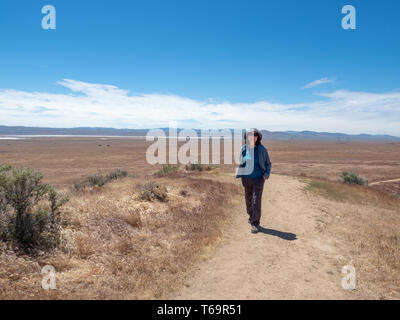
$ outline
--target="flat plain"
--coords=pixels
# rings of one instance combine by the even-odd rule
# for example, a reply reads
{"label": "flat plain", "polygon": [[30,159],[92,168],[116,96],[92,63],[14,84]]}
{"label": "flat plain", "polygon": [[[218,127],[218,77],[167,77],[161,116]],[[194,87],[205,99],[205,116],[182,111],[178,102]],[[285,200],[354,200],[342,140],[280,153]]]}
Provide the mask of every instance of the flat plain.
{"label": "flat plain", "polygon": [[[160,165],[149,165],[146,160],[146,150],[151,143],[140,138],[36,138],[16,140],[0,140],[0,164],[8,163],[16,167],[28,167],[43,173],[45,182],[68,194],[71,200],[62,208],[62,240],[59,249],[34,255],[23,255],[5,242],[0,242],[0,299],[302,299],[398,299],[400,295],[400,198],[400,143],[343,143],[312,141],[265,141],[273,164],[271,178],[266,182],[263,203],[262,230],[256,235],[251,235],[244,206],[243,189],[239,180],[234,178],[235,165],[224,165],[202,172],[186,170],[183,165],[178,171],[159,175]],[[99,173],[105,174],[119,168],[128,171],[128,177],[99,187],[76,190],[74,184]],[[47,291],[41,288],[41,268],[49,263],[57,270],[57,290]],[[342,171],[356,172],[369,180],[369,187],[347,185],[338,181]],[[342,288],[342,268],[347,265],[354,266],[357,271],[357,286],[353,291]],[[148,184],[158,186],[163,197],[161,201],[143,199],[139,187]],[[251,277],[252,272],[259,274],[258,278]]]}
{"label": "flat plain", "polygon": [[[146,150],[151,143],[138,138],[32,138],[21,140],[0,140],[0,163],[9,163],[15,166],[29,167],[43,172],[47,182],[60,186],[66,186],[87,175],[118,168],[123,168],[138,176],[145,176],[154,172],[159,169],[160,165],[149,165],[146,160]],[[303,176],[337,181],[342,171],[349,171],[358,173],[367,178],[372,188],[383,190],[389,194],[400,195],[400,181],[392,181],[400,178],[400,142],[349,142],[345,143],[316,141],[265,141],[264,145],[268,148],[273,166],[273,173],[295,176]],[[234,172],[235,165],[221,165],[221,169],[226,172]]]}

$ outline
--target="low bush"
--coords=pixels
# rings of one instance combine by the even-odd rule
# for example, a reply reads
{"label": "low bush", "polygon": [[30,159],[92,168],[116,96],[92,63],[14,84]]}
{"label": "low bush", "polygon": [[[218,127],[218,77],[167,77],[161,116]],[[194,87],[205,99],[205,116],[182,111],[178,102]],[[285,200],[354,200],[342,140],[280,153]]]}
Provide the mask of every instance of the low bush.
{"label": "low bush", "polygon": [[207,165],[195,163],[190,163],[186,165],[185,168],[188,171],[210,171],[216,168],[218,166],[209,164]]}
{"label": "low bush", "polygon": [[80,191],[83,190],[88,187],[93,188],[97,187],[101,188],[102,187],[106,184],[115,180],[123,178],[127,176],[128,172],[124,170],[119,169],[115,169],[117,170],[112,171],[106,175],[99,174],[88,176],[85,180],[81,181],[74,181],[73,186],[76,191]]}
{"label": "low bush", "polygon": [[89,186],[93,188],[96,187],[103,187],[107,182],[107,180],[105,176],[99,175],[92,175],[87,178],[87,182]]}
{"label": "low bush", "polygon": [[44,250],[56,247],[59,243],[59,239],[60,225],[61,221],[59,211],[60,207],[68,201],[68,198],[62,194],[57,192],[49,185],[42,183],[43,176],[41,173],[22,168],[16,169],[9,166],[0,166],[0,240],[13,243],[20,249],[26,252],[32,252],[38,249]]}
{"label": "low bush", "polygon": [[169,201],[168,200],[167,187],[155,182],[149,182],[145,184],[140,184],[138,185],[138,189],[139,197],[143,200],[148,201],[152,201],[157,200],[163,202]]}
{"label": "low bush", "polygon": [[117,169],[113,171],[106,175],[106,181],[108,182],[119,179],[124,178],[128,176],[128,172],[125,170]]}
{"label": "low bush", "polygon": [[180,167],[179,165],[164,164],[161,169],[156,172],[155,175],[158,176],[163,176],[171,174],[177,173]]}
{"label": "low bush", "polygon": [[142,227],[142,221],[140,216],[138,212],[128,212],[128,214],[122,216],[122,219],[132,227],[134,228],[138,228]]}
{"label": "low bush", "polygon": [[357,173],[344,171],[341,175],[340,180],[345,183],[349,184],[364,185],[368,185],[368,180],[364,178],[359,176]]}

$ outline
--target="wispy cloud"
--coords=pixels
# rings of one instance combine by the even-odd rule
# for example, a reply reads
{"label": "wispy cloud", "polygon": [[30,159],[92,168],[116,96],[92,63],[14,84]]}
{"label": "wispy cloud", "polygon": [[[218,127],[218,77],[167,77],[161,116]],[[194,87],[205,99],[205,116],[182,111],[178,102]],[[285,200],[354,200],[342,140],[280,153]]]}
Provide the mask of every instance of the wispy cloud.
{"label": "wispy cloud", "polygon": [[374,93],[341,90],[320,94],[318,101],[292,104],[284,104],[261,101],[253,103],[240,103],[201,101],[174,95],[152,94],[132,95],[126,90],[110,85],[89,83],[66,79],[57,83],[71,90],[69,94],[59,94],[40,92],[31,92],[9,89],[0,90],[0,124],[5,125],[43,126],[58,127],[99,126],[121,128],[143,128],[166,127],[170,121],[177,121],[179,126],[194,126],[198,128],[238,128],[257,127],[270,130],[308,130],[353,133],[391,134],[400,136],[400,92]]}
{"label": "wispy cloud", "polygon": [[307,84],[303,87],[303,89],[307,89],[322,85],[323,84],[332,83],[336,80],[332,79],[326,78],[322,78],[318,80],[316,80]]}

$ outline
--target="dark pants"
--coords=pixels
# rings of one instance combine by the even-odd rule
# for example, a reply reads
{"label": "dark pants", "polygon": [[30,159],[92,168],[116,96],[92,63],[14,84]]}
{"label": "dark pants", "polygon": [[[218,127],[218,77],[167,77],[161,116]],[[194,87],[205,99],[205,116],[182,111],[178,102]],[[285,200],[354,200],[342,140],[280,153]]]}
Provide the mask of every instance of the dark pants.
{"label": "dark pants", "polygon": [[261,209],[262,195],[264,184],[264,179],[263,177],[252,179],[246,177],[242,177],[242,183],[245,189],[245,196],[247,213],[248,213],[250,219],[251,225],[255,226],[259,226],[260,222],[261,214]]}

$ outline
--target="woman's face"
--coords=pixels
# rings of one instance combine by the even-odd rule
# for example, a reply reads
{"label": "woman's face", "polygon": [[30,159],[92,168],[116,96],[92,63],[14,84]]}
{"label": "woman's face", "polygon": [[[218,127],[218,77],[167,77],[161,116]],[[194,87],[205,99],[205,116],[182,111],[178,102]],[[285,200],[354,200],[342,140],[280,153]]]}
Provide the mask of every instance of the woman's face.
{"label": "woman's face", "polygon": [[252,146],[256,145],[257,140],[258,138],[259,137],[253,134],[255,133],[249,133],[247,137],[247,138],[249,142],[250,146]]}

